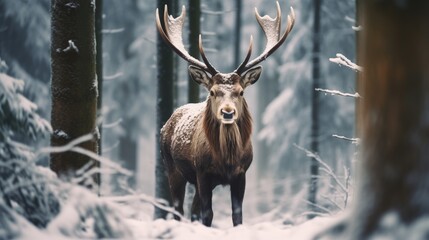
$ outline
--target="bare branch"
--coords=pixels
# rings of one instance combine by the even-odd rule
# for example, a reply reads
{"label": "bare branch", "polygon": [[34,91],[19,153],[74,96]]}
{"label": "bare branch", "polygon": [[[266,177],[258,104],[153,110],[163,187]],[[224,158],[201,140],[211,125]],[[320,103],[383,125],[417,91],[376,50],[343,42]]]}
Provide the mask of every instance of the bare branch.
{"label": "bare branch", "polygon": [[123,72],[118,72],[112,75],[105,76],[104,75],[103,80],[113,80],[122,76],[123,76]]}
{"label": "bare branch", "polygon": [[318,154],[316,154],[306,149],[295,144],[294,145],[295,147],[305,152],[308,157],[312,158],[317,161],[317,162],[323,166],[324,167],[320,169],[323,170],[337,183],[340,188],[344,193],[348,193],[348,189],[344,186],[333,171],[330,166],[323,161]]}
{"label": "bare branch", "polygon": [[123,32],[126,29],[124,28],[118,28],[114,29],[102,29],[101,32],[103,34],[114,34]]}

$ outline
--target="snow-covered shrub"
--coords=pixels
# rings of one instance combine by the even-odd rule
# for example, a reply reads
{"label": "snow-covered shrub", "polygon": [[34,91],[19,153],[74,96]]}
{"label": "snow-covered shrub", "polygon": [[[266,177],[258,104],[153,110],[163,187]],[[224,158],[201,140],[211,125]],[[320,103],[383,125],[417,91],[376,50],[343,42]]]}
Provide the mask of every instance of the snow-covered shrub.
{"label": "snow-covered shrub", "polygon": [[99,199],[95,194],[84,188],[71,183],[64,182],[46,167],[38,166],[37,161],[42,157],[41,151],[24,143],[36,142],[49,136],[52,132],[52,128],[48,122],[37,114],[37,106],[22,95],[24,82],[6,74],[7,66],[0,58],[0,239],[7,239],[19,237],[28,230],[47,229],[49,233],[55,233],[72,237],[110,238],[125,237],[130,237],[130,232],[125,224],[121,221],[122,217],[112,203]]}
{"label": "snow-covered shrub", "polygon": [[1,197],[5,204],[23,216],[36,226],[40,227],[44,227],[53,216],[58,213],[59,204],[46,181],[50,181],[34,162],[35,155],[30,148],[18,141],[23,138],[26,142],[35,141],[39,138],[48,136],[52,131],[50,124],[36,113],[37,106],[22,95],[24,84],[22,80],[15,79],[0,71],[0,191]]}

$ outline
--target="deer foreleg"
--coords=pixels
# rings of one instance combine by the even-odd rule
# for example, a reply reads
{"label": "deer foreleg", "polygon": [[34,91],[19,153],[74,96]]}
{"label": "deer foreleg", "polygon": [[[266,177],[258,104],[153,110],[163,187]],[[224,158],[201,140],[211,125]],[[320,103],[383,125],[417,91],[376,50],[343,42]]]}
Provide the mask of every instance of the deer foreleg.
{"label": "deer foreleg", "polygon": [[246,180],[245,178],[245,174],[240,174],[240,175],[233,179],[230,185],[231,196],[232,210],[232,217],[233,225],[236,226],[240,224],[242,224],[242,205],[244,196]]}
{"label": "deer foreleg", "polygon": [[212,204],[212,188],[211,183],[209,178],[203,174],[197,176],[198,187],[197,187],[199,195],[201,206],[201,213],[202,223],[207,226],[211,226],[213,217]]}

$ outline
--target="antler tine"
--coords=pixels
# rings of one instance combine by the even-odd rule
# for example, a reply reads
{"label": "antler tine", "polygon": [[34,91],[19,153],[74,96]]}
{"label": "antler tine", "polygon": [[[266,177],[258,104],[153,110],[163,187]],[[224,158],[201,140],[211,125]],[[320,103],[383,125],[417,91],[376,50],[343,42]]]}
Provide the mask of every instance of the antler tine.
{"label": "antler tine", "polygon": [[202,37],[200,33],[199,38],[199,51],[204,62],[208,69],[207,71],[213,75],[214,75],[219,72],[211,65],[206,56],[203,48],[202,41]]}
{"label": "antler tine", "polygon": [[184,22],[186,14],[185,6],[182,7],[182,11],[180,15],[176,18],[169,16],[168,11],[167,5],[165,5],[164,10],[164,28],[161,24],[158,8],[156,11],[156,25],[159,32],[161,36],[164,40],[178,55],[191,64],[203,69],[211,74],[216,74],[215,69],[211,65],[207,65],[199,60],[191,56],[185,48],[183,43],[182,32]]}
{"label": "antler tine", "polygon": [[250,42],[246,57],[245,58],[244,60],[234,72],[241,74],[242,73],[244,68],[248,62],[250,58],[252,52],[253,44],[253,37],[251,34],[250,38]]}
{"label": "antler tine", "polygon": [[263,61],[280,47],[285,41],[289,33],[292,29],[294,25],[295,21],[295,16],[292,6],[291,9],[291,13],[288,17],[287,27],[285,33],[279,38],[280,34],[281,18],[281,11],[280,6],[278,2],[276,2],[277,8],[277,15],[274,19],[266,15],[262,17],[259,14],[257,9],[255,7],[255,15],[258,22],[265,34],[267,41],[266,46],[263,52],[257,57],[248,63],[243,67],[239,68],[236,70],[238,74],[241,74],[249,69],[254,66]]}

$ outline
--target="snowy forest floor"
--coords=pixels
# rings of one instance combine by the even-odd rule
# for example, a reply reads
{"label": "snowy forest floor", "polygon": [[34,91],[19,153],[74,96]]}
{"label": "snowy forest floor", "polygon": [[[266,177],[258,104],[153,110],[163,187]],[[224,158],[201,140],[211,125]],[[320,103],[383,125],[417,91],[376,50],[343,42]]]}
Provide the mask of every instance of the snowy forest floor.
{"label": "snowy forest floor", "polygon": [[204,226],[200,223],[179,222],[174,220],[165,220],[161,219],[152,221],[146,221],[131,219],[128,220],[133,230],[134,236],[139,239],[182,239],[186,240],[195,239],[203,239],[207,240],[214,239],[230,240],[245,239],[281,239],[302,240],[311,239],[320,231],[330,224],[333,220],[333,218],[322,217],[313,219],[296,226],[288,225],[281,222],[272,222],[246,223],[237,227],[232,227],[230,218],[221,219],[218,224],[210,228]]}
{"label": "snowy forest floor", "polygon": [[[311,220],[306,221],[300,224],[294,225],[287,223],[282,220],[266,221],[261,221],[261,218],[257,217],[250,219],[245,219],[245,224],[235,227],[232,226],[232,221],[230,216],[215,216],[212,227],[206,227],[199,222],[181,221],[177,221],[173,219],[161,219],[153,220],[152,215],[146,213],[154,211],[152,206],[148,204],[140,205],[140,208],[129,204],[118,207],[126,217],[124,222],[131,230],[132,239],[167,239],[182,240],[203,239],[207,240],[216,239],[228,240],[247,239],[267,239],[274,240],[278,239],[301,240],[310,240],[318,233],[329,227],[336,222],[337,217],[317,217]],[[45,231],[47,232],[39,232],[40,236],[45,239],[67,239],[63,235]],[[35,239],[32,233],[26,235],[30,239]]]}
{"label": "snowy forest floor", "polygon": [[[231,217],[221,214],[215,215],[212,227],[207,227],[198,222],[190,222],[189,220],[179,221],[172,219],[160,219],[154,220],[152,215],[153,205],[146,203],[127,201],[127,203],[115,204],[115,208],[123,218],[123,224],[127,226],[131,232],[129,239],[171,239],[178,240],[182,239],[186,240],[201,239],[207,240],[216,239],[228,240],[249,239],[267,239],[274,240],[278,239],[299,240],[309,240],[322,231],[337,222],[338,217],[317,217],[299,224],[294,225],[283,220],[264,220],[263,216],[246,219],[244,224],[233,228]],[[62,233],[48,228],[43,230],[36,228],[32,225],[24,224],[20,224],[22,233],[19,239],[48,239],[63,240],[75,239],[75,237],[68,238]],[[83,239],[91,239],[95,236],[89,231]],[[107,197],[105,200],[112,203],[112,198]],[[64,226],[66,222],[62,221]]]}

